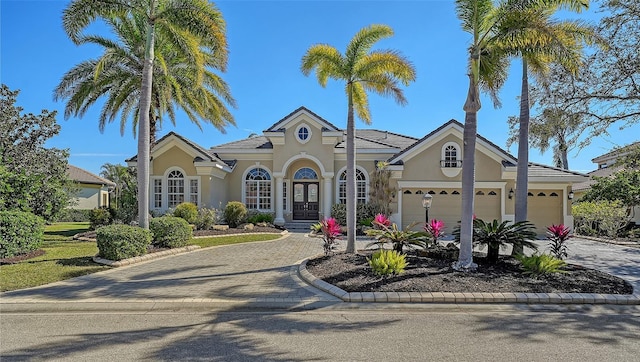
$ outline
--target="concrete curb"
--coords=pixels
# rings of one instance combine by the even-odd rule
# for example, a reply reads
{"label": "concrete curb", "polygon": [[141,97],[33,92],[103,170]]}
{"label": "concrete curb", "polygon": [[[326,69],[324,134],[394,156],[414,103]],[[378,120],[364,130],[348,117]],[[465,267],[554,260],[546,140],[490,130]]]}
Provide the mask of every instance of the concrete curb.
{"label": "concrete curb", "polygon": [[347,292],[312,275],[306,268],[308,258],[299,264],[298,273],[301,279],[313,286],[346,302],[401,303],[485,303],[550,304],[596,304],[619,305],[640,305],[640,296],[637,291],[631,295],[576,293],[461,293],[439,292]]}

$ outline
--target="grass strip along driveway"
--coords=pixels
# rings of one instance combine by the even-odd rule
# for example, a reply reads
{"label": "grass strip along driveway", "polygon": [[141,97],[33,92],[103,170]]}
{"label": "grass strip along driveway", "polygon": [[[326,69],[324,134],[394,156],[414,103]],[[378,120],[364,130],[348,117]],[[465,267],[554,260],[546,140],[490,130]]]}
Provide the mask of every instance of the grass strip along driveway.
{"label": "grass strip along driveway", "polygon": [[[41,248],[45,254],[12,264],[0,265],[0,292],[29,288],[97,272],[111,268],[92,261],[92,257],[98,253],[96,242],[86,241],[76,241],[72,239],[75,234],[89,230],[89,223],[58,223],[46,226],[44,238]],[[205,247],[225,245],[256,241],[274,240],[282,236],[278,234],[251,234],[249,235],[234,235],[218,237],[191,239],[191,244]]]}

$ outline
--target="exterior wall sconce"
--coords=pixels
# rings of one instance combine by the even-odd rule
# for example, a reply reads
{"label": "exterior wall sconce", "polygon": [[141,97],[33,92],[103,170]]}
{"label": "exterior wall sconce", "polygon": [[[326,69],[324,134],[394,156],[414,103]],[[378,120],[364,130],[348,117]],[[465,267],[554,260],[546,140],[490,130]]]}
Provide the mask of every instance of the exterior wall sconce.
{"label": "exterior wall sconce", "polygon": [[572,191],[571,190],[568,194],[568,198],[569,200],[573,200],[574,196],[574,192]]}
{"label": "exterior wall sconce", "polygon": [[511,188],[508,194],[508,198],[511,199],[513,198],[514,194],[513,188]]}

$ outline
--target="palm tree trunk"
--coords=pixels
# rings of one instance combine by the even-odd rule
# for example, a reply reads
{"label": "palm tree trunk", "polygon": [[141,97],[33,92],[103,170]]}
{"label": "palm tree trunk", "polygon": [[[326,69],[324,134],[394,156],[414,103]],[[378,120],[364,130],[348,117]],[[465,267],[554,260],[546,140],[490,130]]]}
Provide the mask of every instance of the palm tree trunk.
{"label": "palm tree trunk", "polygon": [[462,181],[462,208],[460,238],[460,249],[458,262],[454,263],[453,268],[457,270],[474,270],[477,266],[473,261],[473,221],[474,199],[475,167],[475,154],[477,130],[477,113],[481,106],[478,87],[473,74],[469,74],[470,80],[468,94],[466,101],[463,108],[465,112],[465,119],[463,139],[463,158]]}
{"label": "palm tree trunk", "polygon": [[[519,127],[518,155],[516,181],[515,204],[515,222],[526,221],[527,219],[528,176],[529,126],[529,120],[530,116],[529,111],[528,72],[527,61],[522,59],[523,69],[520,106]],[[512,255],[522,254],[523,250],[522,246],[513,246]]]}
{"label": "palm tree trunk", "polygon": [[355,133],[354,116],[352,92],[352,84],[348,83],[348,108],[347,131],[347,143],[346,150],[347,154],[346,197],[346,207],[347,213],[346,217],[347,225],[347,242],[346,253],[355,253],[356,216],[356,199],[355,160]]}
{"label": "palm tree trunk", "polygon": [[[151,103],[154,53],[154,43],[155,33],[154,24],[150,21],[147,30],[147,39],[143,72],[142,76],[141,93],[139,112],[138,151],[137,160],[138,172],[137,176],[138,186],[138,212],[139,226],[145,229],[149,229],[149,190],[150,148],[149,140],[150,134],[150,127],[149,112]],[[155,6],[152,0],[151,5],[152,12]]]}

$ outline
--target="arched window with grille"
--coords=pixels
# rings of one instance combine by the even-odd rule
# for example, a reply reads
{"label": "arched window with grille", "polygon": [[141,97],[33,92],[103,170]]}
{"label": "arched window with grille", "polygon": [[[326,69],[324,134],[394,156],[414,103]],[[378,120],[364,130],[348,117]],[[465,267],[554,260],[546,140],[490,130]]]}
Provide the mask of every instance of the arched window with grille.
{"label": "arched window with grille", "polygon": [[294,177],[295,180],[317,180],[318,178],[317,174],[313,169],[306,167],[304,167],[299,169],[299,170],[295,172]]}
{"label": "arched window with grille", "polygon": [[448,168],[457,168],[461,167],[461,158],[459,146],[453,142],[448,142],[443,146],[442,150],[442,154],[441,167]]}
{"label": "arched window with grille", "polygon": [[174,208],[181,203],[184,202],[185,186],[185,181],[184,176],[182,172],[178,170],[173,170],[168,174],[167,179],[168,208]]}
{"label": "arched window with grille", "polygon": [[271,210],[272,208],[271,201],[272,197],[272,183],[271,176],[268,171],[261,167],[257,167],[248,171],[245,177],[244,184],[244,203],[248,209],[263,210]]}
{"label": "arched window with grille", "polygon": [[[358,204],[363,204],[367,202],[368,198],[368,191],[367,193],[368,185],[367,174],[360,168],[355,168],[356,188],[356,200]],[[339,204],[346,204],[346,185],[347,173],[346,168],[340,175],[338,182],[338,194],[337,199]]]}

